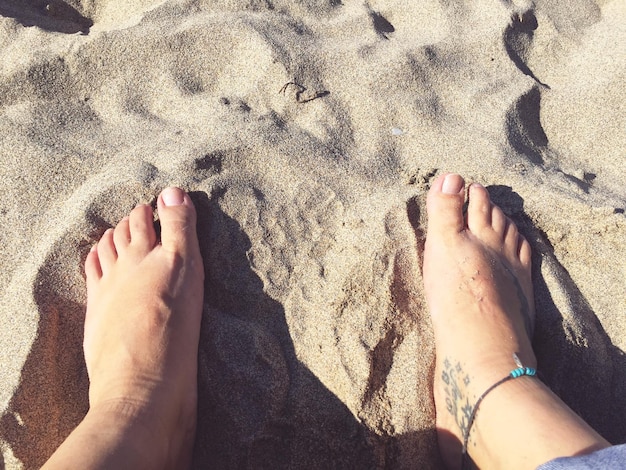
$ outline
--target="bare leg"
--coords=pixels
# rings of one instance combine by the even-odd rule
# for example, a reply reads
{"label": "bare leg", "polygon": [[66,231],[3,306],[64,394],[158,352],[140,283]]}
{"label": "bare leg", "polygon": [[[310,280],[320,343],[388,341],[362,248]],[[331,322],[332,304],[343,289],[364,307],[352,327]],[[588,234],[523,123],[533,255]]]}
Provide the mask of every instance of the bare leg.
{"label": "bare leg", "polygon": [[[475,184],[469,188],[469,204],[466,218],[462,212],[465,190],[463,179],[457,174],[440,176],[434,183],[428,195],[427,206],[429,221],[423,266],[425,290],[435,334],[437,356],[434,389],[440,451],[449,468],[459,468],[461,460],[461,444],[471,411],[479,396],[492,385],[516,368],[512,356],[515,352],[526,367],[536,367],[536,360],[529,338],[529,329],[535,317],[531,277],[531,247],[514,225],[497,206],[493,205],[485,188]],[[610,445],[574,413],[538,379],[524,376],[504,383],[489,393],[481,404],[470,434],[468,449],[473,460],[480,468],[533,468],[556,457],[580,454]]]}
{"label": "bare leg", "polygon": [[189,467],[195,432],[197,397],[197,356],[202,305],[204,272],[195,229],[196,213],[189,196],[177,188],[168,188],[158,198],[158,209],[161,226],[161,244],[156,238],[150,206],[139,205],[113,229],[108,230],[86,260],[88,299],[85,326],[84,351],[90,382],[90,409],[83,421],[52,456],[44,468],[122,469],[127,468],[184,468]]}

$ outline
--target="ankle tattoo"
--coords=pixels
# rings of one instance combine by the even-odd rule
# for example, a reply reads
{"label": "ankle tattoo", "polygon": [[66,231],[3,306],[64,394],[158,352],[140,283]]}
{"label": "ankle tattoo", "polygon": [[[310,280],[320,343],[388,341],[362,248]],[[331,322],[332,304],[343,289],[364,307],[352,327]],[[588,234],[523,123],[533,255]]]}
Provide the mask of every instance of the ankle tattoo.
{"label": "ankle tattoo", "polygon": [[470,377],[464,371],[460,363],[452,364],[448,358],[443,361],[444,369],[441,377],[445,385],[446,409],[454,418],[463,436],[469,435],[469,428],[472,409],[467,392],[467,387],[470,382]]}

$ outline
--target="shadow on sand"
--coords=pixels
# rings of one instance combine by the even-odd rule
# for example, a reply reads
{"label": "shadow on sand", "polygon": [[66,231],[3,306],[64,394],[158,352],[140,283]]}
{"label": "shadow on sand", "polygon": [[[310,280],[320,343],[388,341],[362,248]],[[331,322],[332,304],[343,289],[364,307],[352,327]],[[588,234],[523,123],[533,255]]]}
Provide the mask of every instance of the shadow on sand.
{"label": "shadow on sand", "polygon": [[192,197],[200,213],[198,229],[206,271],[205,312],[201,331],[199,389],[200,395],[198,431],[195,452],[195,468],[252,469],[262,468],[347,469],[401,468],[396,464],[403,450],[427,438],[435,446],[435,430],[398,436],[378,436],[366,429],[343,403],[297,358],[282,305],[264,293],[262,282],[251,269],[247,254],[251,247],[250,241],[237,221],[223,213],[216,201],[220,196],[214,194],[210,199],[203,193],[193,193]]}
{"label": "shadow on sand", "polygon": [[78,33],[89,34],[90,28],[94,24],[92,20],[80,14],[77,10],[67,3],[62,0],[0,0],[0,15],[16,19],[21,24],[27,27],[36,26],[46,31],[70,34]]}

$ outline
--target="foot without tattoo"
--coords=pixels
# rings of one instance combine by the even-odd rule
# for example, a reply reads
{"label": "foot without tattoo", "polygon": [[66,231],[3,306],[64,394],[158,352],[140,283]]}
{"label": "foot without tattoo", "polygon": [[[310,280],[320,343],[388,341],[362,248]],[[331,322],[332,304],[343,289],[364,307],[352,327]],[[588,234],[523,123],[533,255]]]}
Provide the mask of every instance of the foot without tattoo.
{"label": "foot without tattoo", "polygon": [[189,195],[177,188],[167,188],[156,201],[161,227],[160,241],[155,232],[152,209],[147,205],[139,205],[113,229],[108,229],[87,257],[85,264],[88,296],[85,324],[84,351],[90,382],[89,396],[90,408],[86,417],[49,460],[44,468],[71,468],[78,464],[81,468],[189,468],[195,435],[197,404],[197,358],[204,283],[204,270],[196,233],[196,213]]}

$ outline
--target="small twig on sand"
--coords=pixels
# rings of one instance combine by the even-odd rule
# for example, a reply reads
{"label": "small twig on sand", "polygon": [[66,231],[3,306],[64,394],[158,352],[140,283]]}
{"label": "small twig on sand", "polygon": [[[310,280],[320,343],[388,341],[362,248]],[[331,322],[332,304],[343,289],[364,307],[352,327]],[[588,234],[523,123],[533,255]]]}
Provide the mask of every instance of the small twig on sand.
{"label": "small twig on sand", "polygon": [[307,88],[295,82],[288,82],[283,86],[279,92],[285,94],[288,87],[293,85],[297,90],[295,95],[297,103],[306,103],[313,100],[326,96],[330,94],[330,92],[325,90],[316,92],[311,95],[307,96],[303,96],[303,94],[307,89]]}

